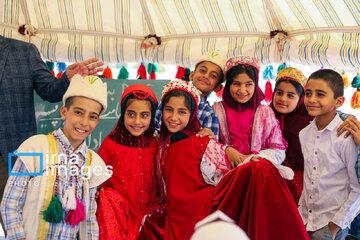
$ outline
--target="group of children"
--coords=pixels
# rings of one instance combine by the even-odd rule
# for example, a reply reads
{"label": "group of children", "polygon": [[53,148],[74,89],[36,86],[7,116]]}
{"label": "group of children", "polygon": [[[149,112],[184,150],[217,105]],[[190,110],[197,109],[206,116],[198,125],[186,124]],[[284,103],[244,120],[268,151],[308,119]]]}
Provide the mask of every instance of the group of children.
{"label": "group of children", "polygon": [[[216,51],[201,56],[190,76],[191,83],[180,80],[171,81],[164,87],[160,105],[151,87],[137,84],[126,88],[121,99],[121,116],[116,125],[103,142],[97,154],[88,149],[84,140],[95,128],[107,105],[106,85],[98,77],[74,77],[63,99],[64,105],[60,110],[65,126],[48,135],[37,135],[25,141],[17,150],[18,156],[12,172],[17,174],[9,177],[1,205],[1,212],[9,239],[174,239],[189,239],[193,233],[195,224],[217,210],[221,210],[243,229],[251,239],[344,239],[350,224],[360,211],[360,187],[355,168],[360,142],[360,125],[354,117],[336,113],[336,109],[344,102],[342,77],[332,70],[320,70],[312,74],[308,79],[296,68],[285,68],[278,73],[272,102],[269,106],[263,103],[264,95],[258,86],[260,65],[255,58],[246,56],[233,57],[227,60]],[[222,101],[214,104],[212,109],[206,99],[211,92],[218,89],[226,78]],[[20,153],[31,153],[52,154],[41,166],[38,157],[27,157]],[[348,131],[353,137],[337,136],[339,127],[341,132]],[[22,173],[34,173],[43,170],[41,177]]]}

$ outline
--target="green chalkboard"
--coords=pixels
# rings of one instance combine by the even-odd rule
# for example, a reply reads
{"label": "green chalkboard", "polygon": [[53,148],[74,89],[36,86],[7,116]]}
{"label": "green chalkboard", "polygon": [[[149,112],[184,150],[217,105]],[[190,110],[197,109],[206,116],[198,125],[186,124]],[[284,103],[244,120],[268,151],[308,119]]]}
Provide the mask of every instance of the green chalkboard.
{"label": "green chalkboard", "polygon": [[[101,115],[101,118],[96,128],[90,136],[86,140],[89,148],[95,151],[97,151],[103,140],[108,135],[115,125],[120,116],[120,102],[122,94],[126,87],[135,84],[144,84],[149,86],[154,90],[159,102],[160,100],[163,86],[167,84],[170,80],[130,80],[108,79],[101,79],[105,82],[107,82],[108,92],[108,107],[105,113]],[[63,126],[63,121],[61,118],[59,111],[62,105],[62,102],[55,103],[51,103],[44,101],[35,93],[35,108],[38,134],[47,134],[58,128]]]}

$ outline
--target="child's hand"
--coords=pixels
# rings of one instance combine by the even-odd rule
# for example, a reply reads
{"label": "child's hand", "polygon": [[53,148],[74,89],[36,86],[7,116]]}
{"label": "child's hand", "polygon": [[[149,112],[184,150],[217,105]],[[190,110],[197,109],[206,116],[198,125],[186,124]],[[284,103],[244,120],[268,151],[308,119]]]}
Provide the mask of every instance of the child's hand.
{"label": "child's hand", "polygon": [[198,137],[204,137],[208,136],[211,139],[216,139],[216,137],[212,131],[211,129],[205,128],[200,128],[200,131],[195,135]]}
{"label": "child's hand", "polygon": [[329,222],[328,225],[332,238],[333,239],[335,239],[335,237],[337,233],[340,229],[341,228],[334,223],[333,222]]}
{"label": "child's hand", "polygon": [[98,200],[99,196],[99,191],[104,191],[104,189],[105,188],[102,187],[98,188],[95,194],[95,200]]}
{"label": "child's hand", "polygon": [[347,138],[351,133],[345,128],[348,124],[349,122],[354,120],[355,121],[357,122],[357,120],[353,115],[349,115],[345,120],[339,127],[337,130],[337,136],[340,136],[343,132],[347,131],[347,132],[344,136],[344,138]]}
{"label": "child's hand", "polygon": [[357,146],[360,146],[360,122],[355,119],[351,119],[353,120],[348,121],[346,126],[344,127],[352,136]]}
{"label": "child's hand", "polygon": [[229,160],[230,165],[232,169],[237,167],[237,165],[241,164],[248,156],[249,155],[244,155],[239,152],[235,149],[231,147],[227,147],[226,150],[226,154]]}

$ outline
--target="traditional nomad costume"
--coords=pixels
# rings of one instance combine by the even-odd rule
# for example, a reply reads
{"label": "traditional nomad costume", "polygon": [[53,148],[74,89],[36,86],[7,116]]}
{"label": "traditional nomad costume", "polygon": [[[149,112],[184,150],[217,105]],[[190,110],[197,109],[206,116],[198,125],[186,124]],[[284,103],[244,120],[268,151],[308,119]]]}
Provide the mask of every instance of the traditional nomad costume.
{"label": "traditional nomad costume", "polygon": [[[96,219],[96,206],[95,195],[98,187],[111,176],[102,160],[95,152],[87,148],[85,141],[75,149],[60,128],[48,135],[34,135],[21,144],[17,151],[18,157],[12,171],[15,175],[9,177],[1,205],[2,216],[7,230],[7,238],[12,239],[24,238],[29,239],[77,239],[98,239],[98,225]],[[107,109],[107,90],[106,83],[102,83],[101,79],[91,76],[83,78],[79,75],[74,75],[68,89],[63,98],[64,105],[68,98],[80,96],[89,98],[99,102],[103,106],[101,114]],[[37,156],[24,157],[30,153],[42,153],[43,161]],[[39,174],[34,176],[33,172]]]}
{"label": "traditional nomad costume", "polygon": [[[100,191],[97,216],[100,230],[100,239],[138,239],[139,232],[144,218],[155,209],[156,199],[155,172],[155,159],[157,148],[156,140],[153,138],[154,126],[154,118],[157,102],[156,96],[151,88],[145,85],[137,84],[127,87],[122,95],[121,104],[121,116],[113,130],[106,138],[100,147],[98,153],[103,159],[107,165],[113,166],[113,173],[112,178],[103,185],[105,191]],[[124,120],[126,104],[129,98],[134,98],[144,100],[148,100],[151,104],[151,123],[149,128],[139,137],[133,136],[126,128],[124,124]]]}
{"label": "traditional nomad costume", "polygon": [[[220,209],[230,216],[238,225],[246,231],[251,239],[307,239],[307,234],[294,201],[289,201],[292,197],[277,169],[268,160],[262,160],[241,165],[235,169],[230,171],[229,162],[225,153],[226,146],[206,137],[200,139],[194,135],[199,131],[199,123],[196,114],[198,98],[198,91],[189,83],[182,81],[173,81],[166,86],[163,92],[163,99],[170,92],[177,89],[187,92],[193,97],[189,124],[182,130],[173,134],[169,132],[165,125],[161,126],[160,162],[165,185],[166,201],[165,239],[189,239],[193,232],[195,224],[216,209]],[[289,174],[280,165],[284,175]]]}
{"label": "traditional nomad costume", "polygon": [[[219,137],[221,142],[232,146],[244,155],[255,154],[257,158],[262,158],[258,163],[253,162],[247,163],[249,158],[231,172],[224,176],[216,188],[213,199],[213,210],[221,210],[237,222],[241,228],[246,231],[250,239],[307,239],[308,237],[295,204],[283,178],[289,179],[293,178],[293,172],[288,168],[280,165],[284,159],[287,144],[282,135],[279,124],[271,108],[260,103],[265,98],[258,85],[258,75],[260,67],[256,59],[249,57],[235,57],[228,60],[226,66],[227,81],[224,90],[223,101],[215,103],[213,107],[219,119],[220,127]],[[255,88],[253,96],[245,103],[238,103],[231,97],[230,87],[237,74],[232,71],[239,71],[239,67],[251,67],[255,73],[254,80]],[[245,70],[239,73],[247,74]]]}
{"label": "traditional nomad costume", "polygon": [[[310,116],[307,111],[304,105],[304,92],[303,92],[295,109],[292,113],[284,114],[277,112],[272,102],[271,105],[277,119],[279,120],[281,129],[284,137],[288,143],[288,147],[286,153],[286,158],[282,165],[290,167],[294,172],[294,178],[291,180],[287,180],[287,184],[297,204],[302,193],[303,183],[304,159],[302,153],[298,135],[299,135],[300,130],[307,126],[314,117]],[[295,68],[285,68],[278,72],[276,80],[277,83],[275,87],[276,92],[276,87],[282,79],[287,80],[293,81],[302,86],[303,90],[305,90],[305,86],[307,79],[302,73],[302,72]]]}

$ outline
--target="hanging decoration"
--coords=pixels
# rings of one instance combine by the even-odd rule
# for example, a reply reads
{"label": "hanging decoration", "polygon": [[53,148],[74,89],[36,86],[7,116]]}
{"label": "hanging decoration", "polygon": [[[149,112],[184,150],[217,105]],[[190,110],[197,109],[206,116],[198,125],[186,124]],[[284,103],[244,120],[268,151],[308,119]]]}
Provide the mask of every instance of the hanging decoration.
{"label": "hanging decoration", "polygon": [[277,73],[283,69],[286,68],[290,67],[291,66],[286,63],[286,62],[282,62],[284,63],[280,64],[277,70]]}
{"label": "hanging decoration", "polygon": [[112,72],[111,67],[110,69],[108,65],[104,70],[103,73],[103,74],[106,80],[107,79],[112,79],[113,77],[112,76]]}
{"label": "hanging decoration", "polygon": [[357,89],[353,95],[351,99],[351,107],[354,109],[359,109],[360,107],[360,71],[359,73],[358,71],[357,76],[354,77],[351,83],[352,87]]}
{"label": "hanging decoration", "polygon": [[267,65],[263,73],[263,79],[267,81],[265,85],[265,101],[269,103],[272,101],[273,90],[272,87],[271,80],[275,78],[275,76],[274,69],[272,65]]}
{"label": "hanging decoration", "polygon": [[129,77],[129,73],[126,67],[124,66],[123,65],[119,72],[119,74],[117,78],[120,79],[128,79]]}
{"label": "hanging decoration", "polygon": [[184,80],[188,82],[190,81],[190,77],[189,79],[191,71],[190,68],[186,68],[185,71],[185,76]]}
{"label": "hanging decoration", "polygon": [[158,70],[157,66],[155,65],[157,64],[149,63],[148,62],[147,68],[147,72],[149,75],[149,79],[156,79],[156,74],[155,74]]}
{"label": "hanging decoration", "polygon": [[45,62],[48,69],[51,73],[55,76],[54,68],[55,66],[54,62],[48,61]]}
{"label": "hanging decoration", "polygon": [[149,35],[145,37],[143,41],[141,46],[146,49],[147,48],[153,47],[161,45],[161,38],[159,37],[155,34],[149,34]]}
{"label": "hanging decoration", "polygon": [[66,63],[62,62],[57,62],[59,63],[56,63],[58,71],[58,74],[56,76],[57,78],[61,78],[64,72],[65,72],[67,67]]}
{"label": "hanging decoration", "polygon": [[179,66],[176,73],[175,79],[179,79],[181,80],[185,79],[185,75],[186,71],[184,67]]}
{"label": "hanging decoration", "polygon": [[284,44],[288,38],[289,39],[291,38],[289,37],[288,37],[288,33],[286,31],[282,30],[275,30],[270,32],[270,38],[275,40],[276,45],[278,49],[281,59],[283,58],[284,49],[283,48]]}
{"label": "hanging decoration", "polygon": [[28,42],[30,43],[31,41],[31,37],[36,35],[37,31],[37,27],[36,29],[35,26],[27,24],[24,24],[19,26],[18,31],[20,34],[28,37]]}
{"label": "hanging decoration", "polygon": [[137,71],[137,79],[147,79],[146,69],[144,63],[142,62],[139,67]]}
{"label": "hanging decoration", "polygon": [[346,89],[350,84],[349,80],[347,76],[347,75],[344,70],[342,70],[341,75],[342,79],[343,77],[344,88]]}

